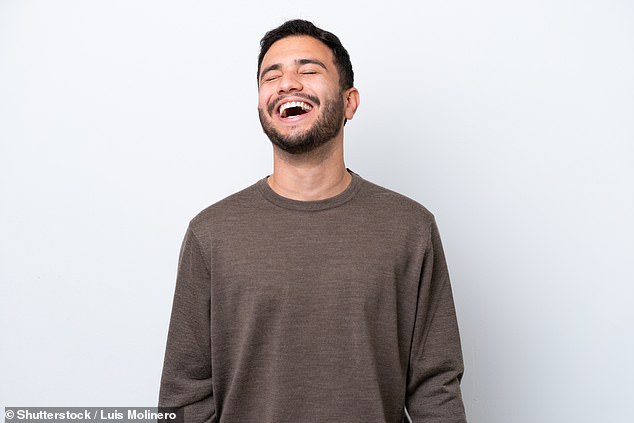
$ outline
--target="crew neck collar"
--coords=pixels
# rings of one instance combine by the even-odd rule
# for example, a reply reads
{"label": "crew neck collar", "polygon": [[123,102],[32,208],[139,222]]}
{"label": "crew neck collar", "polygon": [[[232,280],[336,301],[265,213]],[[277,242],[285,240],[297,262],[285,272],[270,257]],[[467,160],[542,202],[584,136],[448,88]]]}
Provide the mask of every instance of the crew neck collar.
{"label": "crew neck collar", "polygon": [[352,177],[351,181],[344,191],[334,196],[322,200],[308,201],[294,200],[277,194],[269,185],[267,180],[267,176],[257,182],[256,186],[265,199],[277,206],[288,209],[303,211],[319,211],[337,207],[351,200],[356,194],[361,186],[363,180],[360,176],[348,169]]}

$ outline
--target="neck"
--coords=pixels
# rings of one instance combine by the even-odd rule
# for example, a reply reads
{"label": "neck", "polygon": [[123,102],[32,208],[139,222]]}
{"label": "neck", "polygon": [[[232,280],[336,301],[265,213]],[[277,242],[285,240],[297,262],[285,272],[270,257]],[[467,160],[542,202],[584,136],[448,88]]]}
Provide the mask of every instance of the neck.
{"label": "neck", "polygon": [[351,182],[352,177],[345,167],[343,156],[343,140],[334,139],[330,142],[309,153],[297,155],[290,154],[274,146],[274,172],[268,179],[269,185],[274,192],[286,198],[303,201],[316,201],[332,197],[344,191]]}

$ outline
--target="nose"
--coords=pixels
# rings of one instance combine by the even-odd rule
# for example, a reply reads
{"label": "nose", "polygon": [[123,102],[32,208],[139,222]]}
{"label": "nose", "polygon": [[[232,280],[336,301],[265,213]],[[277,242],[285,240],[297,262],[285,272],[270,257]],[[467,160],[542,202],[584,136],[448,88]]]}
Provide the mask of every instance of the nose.
{"label": "nose", "polygon": [[282,93],[296,91],[300,91],[303,89],[303,85],[302,85],[298,75],[294,72],[285,72],[280,79],[280,83],[278,89],[279,93]]}

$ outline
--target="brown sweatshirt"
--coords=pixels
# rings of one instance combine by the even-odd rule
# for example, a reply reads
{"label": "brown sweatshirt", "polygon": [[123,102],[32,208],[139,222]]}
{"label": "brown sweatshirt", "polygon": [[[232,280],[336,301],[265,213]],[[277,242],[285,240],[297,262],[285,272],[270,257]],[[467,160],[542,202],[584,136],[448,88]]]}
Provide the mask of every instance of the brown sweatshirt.
{"label": "brown sweatshirt", "polygon": [[205,209],[191,221],[182,246],[160,392],[159,406],[185,407],[185,422],[244,423],[344,423],[400,423],[406,420],[404,406],[415,423],[454,423],[466,421],[460,390],[463,367],[459,335],[448,274],[438,231],[432,214],[415,201],[371,183],[354,174],[351,184],[343,193],[322,201],[298,201],[280,197],[268,185],[265,179]]}

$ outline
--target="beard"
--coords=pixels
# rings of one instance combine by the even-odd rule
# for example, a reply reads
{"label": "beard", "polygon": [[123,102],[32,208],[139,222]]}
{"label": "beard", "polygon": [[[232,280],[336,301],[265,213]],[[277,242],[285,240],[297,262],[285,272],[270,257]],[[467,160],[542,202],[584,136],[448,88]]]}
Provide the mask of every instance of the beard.
{"label": "beard", "polygon": [[[304,154],[312,151],[334,139],[341,129],[344,118],[344,103],[343,96],[339,95],[334,98],[324,100],[321,114],[313,124],[312,126],[302,131],[290,128],[289,134],[285,135],[279,132],[274,126],[271,117],[273,113],[273,104],[278,104],[279,100],[272,103],[265,112],[262,108],[258,108],[259,117],[263,130],[273,144],[285,151],[291,154]],[[299,97],[305,97],[313,102],[313,104],[320,105],[319,100],[311,96],[301,95]]]}

